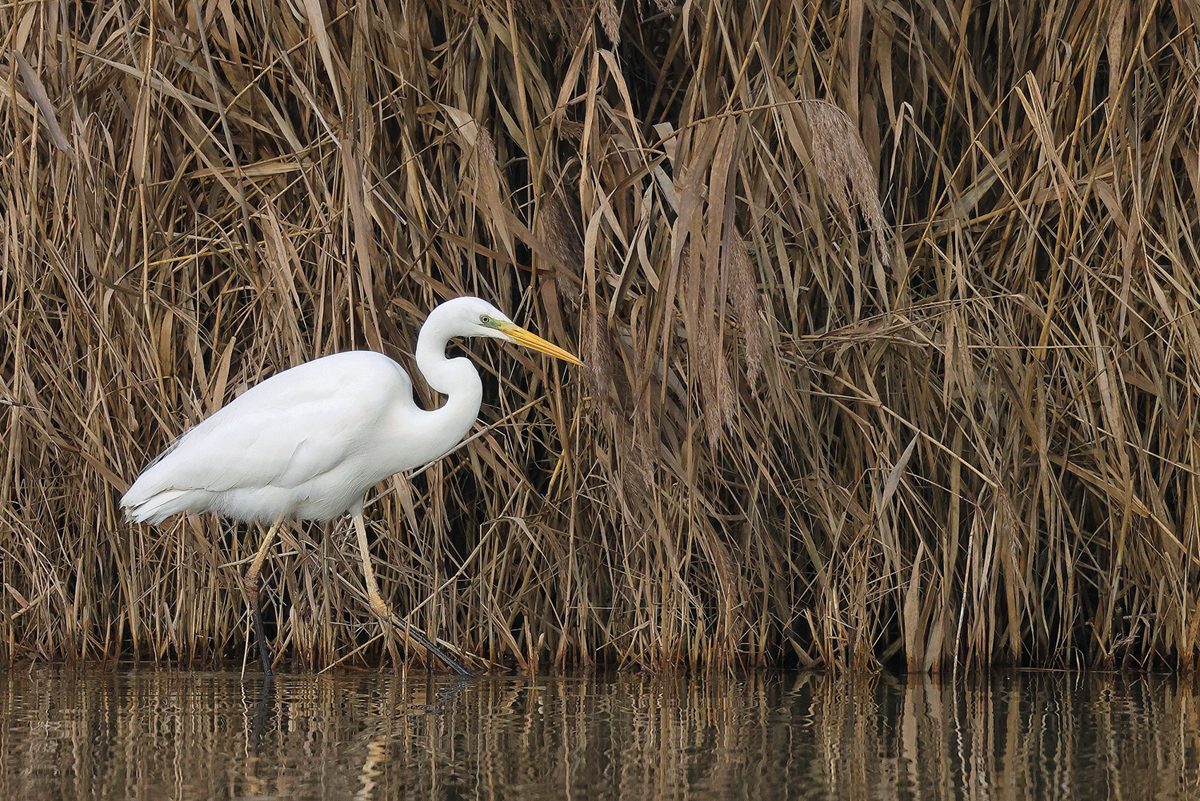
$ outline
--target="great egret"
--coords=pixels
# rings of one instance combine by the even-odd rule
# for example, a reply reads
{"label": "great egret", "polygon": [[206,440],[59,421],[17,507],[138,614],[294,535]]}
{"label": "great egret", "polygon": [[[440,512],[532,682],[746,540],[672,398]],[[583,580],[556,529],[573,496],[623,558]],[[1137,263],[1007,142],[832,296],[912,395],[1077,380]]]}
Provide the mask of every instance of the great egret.
{"label": "great egret", "polygon": [[[356,530],[371,608],[387,628],[392,615],[375,582],[363,519],[365,492],[388,476],[440,459],[466,435],[479,413],[483,383],[469,358],[446,358],[446,345],[454,337],[490,337],[526,346],[580,366],[575,356],[518,326],[488,302],[470,296],[445,301],[431,311],[418,336],[416,363],[430,387],[448,398],[440,408],[426,412],[414,402],[410,378],[400,365],[378,352],[348,352],[327,356],[293,367],[258,384],[190,430],[147,466],[120,501],[129,521],[158,523],[178,512],[215,512],[242,521],[258,521],[272,524],[242,582],[253,613],[263,670],[270,675],[272,658],[264,636],[258,597],[259,575],[272,539],[287,519],[331,520],[349,512]],[[409,630],[422,644],[460,674],[470,674],[414,629]]]}

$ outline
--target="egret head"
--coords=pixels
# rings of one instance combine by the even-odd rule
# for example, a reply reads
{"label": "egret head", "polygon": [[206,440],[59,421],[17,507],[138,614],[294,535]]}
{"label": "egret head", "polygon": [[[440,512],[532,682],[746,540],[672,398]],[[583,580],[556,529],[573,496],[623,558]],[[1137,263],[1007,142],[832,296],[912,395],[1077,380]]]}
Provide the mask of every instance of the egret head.
{"label": "egret head", "polygon": [[582,366],[581,362],[572,354],[514,323],[502,312],[486,301],[473,297],[460,297],[443,303],[429,315],[446,313],[452,317],[459,335],[497,338],[512,343],[519,344],[577,365]]}

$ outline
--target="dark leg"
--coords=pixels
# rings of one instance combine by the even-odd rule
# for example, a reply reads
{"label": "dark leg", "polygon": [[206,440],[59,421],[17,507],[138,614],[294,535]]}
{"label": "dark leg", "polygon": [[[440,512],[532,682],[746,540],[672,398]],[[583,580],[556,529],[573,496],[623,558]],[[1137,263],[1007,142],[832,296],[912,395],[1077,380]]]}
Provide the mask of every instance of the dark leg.
{"label": "dark leg", "polygon": [[439,659],[458,675],[467,678],[474,678],[473,674],[452,658],[426,637],[417,629],[409,625],[406,621],[402,621],[407,633],[429,652]]}

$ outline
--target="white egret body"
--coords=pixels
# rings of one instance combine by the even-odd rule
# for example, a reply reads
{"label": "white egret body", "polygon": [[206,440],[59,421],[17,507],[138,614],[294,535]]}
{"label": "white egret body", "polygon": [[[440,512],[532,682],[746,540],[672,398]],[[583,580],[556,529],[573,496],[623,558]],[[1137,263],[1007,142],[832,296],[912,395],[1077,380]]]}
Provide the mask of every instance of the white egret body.
{"label": "white egret body", "polygon": [[[440,304],[429,315],[419,334],[415,361],[429,386],[447,397],[446,403],[433,411],[422,410],[414,401],[411,381],[401,365],[375,352],[350,352],[327,356],[286,370],[253,387],[189,431],[144,470],[120,501],[130,521],[158,523],[177,512],[215,512],[238,520],[274,523],[245,579],[266,672],[271,672],[257,600],[258,574],[275,530],[287,518],[330,520],[349,512],[357,528],[372,609],[386,620],[391,616],[375,585],[362,518],[365,493],[390,475],[435,461],[461,441],[477,417],[482,399],[482,382],[469,358],[446,358],[446,345],[453,337],[491,337],[522,344],[578,365],[576,357],[516,325],[488,302],[466,296]],[[427,646],[461,672],[466,672],[425,640]]]}

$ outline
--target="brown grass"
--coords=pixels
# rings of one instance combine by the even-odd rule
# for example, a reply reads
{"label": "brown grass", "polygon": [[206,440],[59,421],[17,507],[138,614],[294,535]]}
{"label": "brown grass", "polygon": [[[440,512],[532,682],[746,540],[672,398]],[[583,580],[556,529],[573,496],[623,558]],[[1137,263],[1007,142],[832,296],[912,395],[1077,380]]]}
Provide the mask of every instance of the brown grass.
{"label": "brown grass", "polygon": [[[1196,209],[1200,46],[1185,5],[1055,4],[1034,8],[925,1],[915,4],[561,2],[253,3],[188,1],[172,5],[0,4],[0,659],[137,657],[202,662],[244,654],[248,629],[236,576],[262,534],[220,520],[183,518],[157,529],[125,525],[115,505],[126,484],[167,442],[255,381],[316,355],[357,347],[377,348],[407,364],[423,313],[448,295],[478,293],[590,362],[583,372],[486,345],[472,345],[489,385],[481,437],[420,475],[381,486],[369,509],[383,591],[420,626],[486,659],[530,669],[595,663],[653,666],[786,663],[843,667],[898,663],[933,672],[996,663],[1194,667],[1198,653],[1200,530],[1196,397],[1200,379]],[[345,526],[297,526],[266,572],[274,644],[302,666],[380,657]]]}

